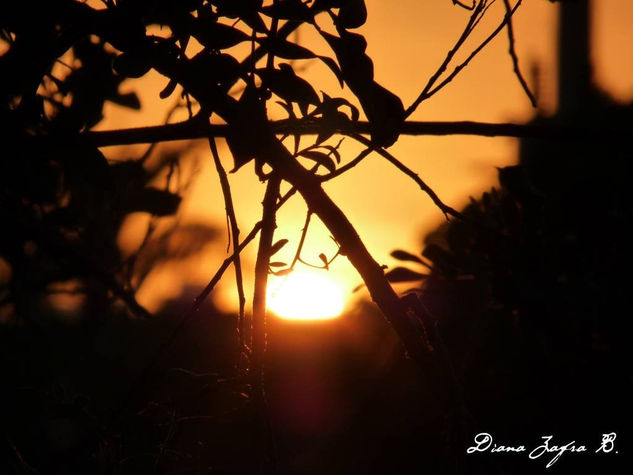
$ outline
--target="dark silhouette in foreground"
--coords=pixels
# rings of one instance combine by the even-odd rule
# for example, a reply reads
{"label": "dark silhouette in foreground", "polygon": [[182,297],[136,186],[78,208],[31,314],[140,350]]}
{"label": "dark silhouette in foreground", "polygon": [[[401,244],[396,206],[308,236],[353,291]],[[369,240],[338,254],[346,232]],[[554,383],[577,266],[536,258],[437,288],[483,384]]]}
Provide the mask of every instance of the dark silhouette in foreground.
{"label": "dark silhouette in foreground", "polygon": [[[491,433],[497,445],[540,444],[542,436],[554,435],[550,445],[587,444],[589,453],[563,454],[555,466],[558,473],[628,473],[632,401],[629,302],[630,280],[627,267],[631,259],[631,213],[627,169],[632,147],[625,136],[609,140],[559,140],[521,139],[519,165],[499,169],[499,185],[462,210],[466,220],[445,225],[427,237],[416,271],[425,272],[422,261],[433,263],[431,272],[421,283],[419,301],[430,312],[463,389],[464,403],[472,415],[470,438],[480,432]],[[561,9],[559,111],[552,117],[537,116],[532,123],[539,125],[583,126],[633,123],[633,105],[618,105],[592,85],[589,55],[589,1],[565,2]],[[467,456],[464,462],[486,473],[537,473],[545,465],[528,459],[525,454],[492,454],[488,451]],[[603,434],[616,433],[619,453],[595,454]],[[406,260],[410,256],[394,254]]]}

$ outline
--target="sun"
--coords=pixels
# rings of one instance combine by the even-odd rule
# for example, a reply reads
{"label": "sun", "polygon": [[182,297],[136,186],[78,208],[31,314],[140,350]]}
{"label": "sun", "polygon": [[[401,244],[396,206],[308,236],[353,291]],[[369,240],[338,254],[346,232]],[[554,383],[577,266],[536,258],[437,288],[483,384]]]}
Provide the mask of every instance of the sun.
{"label": "sun", "polygon": [[339,284],[326,273],[322,271],[302,270],[296,270],[289,274],[281,277],[272,276],[269,282],[267,294],[267,307],[280,318],[288,320],[324,320],[336,318],[342,313],[344,306],[343,292]]}

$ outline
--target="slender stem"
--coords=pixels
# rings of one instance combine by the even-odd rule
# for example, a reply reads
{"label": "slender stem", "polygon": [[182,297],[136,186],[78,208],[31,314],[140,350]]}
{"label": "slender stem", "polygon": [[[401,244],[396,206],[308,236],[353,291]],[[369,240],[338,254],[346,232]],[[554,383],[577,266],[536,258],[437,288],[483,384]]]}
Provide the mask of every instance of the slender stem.
{"label": "slender stem", "polygon": [[508,41],[509,43],[508,52],[512,60],[514,72],[519,82],[530,101],[533,107],[537,107],[537,102],[535,97],[522,74],[519,65],[519,60],[515,50],[515,42],[513,24],[511,13],[512,9],[509,0],[503,0],[506,9],[506,13],[509,17],[506,28],[508,35]]}
{"label": "slender stem", "polygon": [[423,99],[429,98],[438,92],[455,78],[470,62],[476,56],[487,46],[490,41],[496,37],[501,30],[505,27],[521,4],[523,0],[518,0],[514,7],[504,16],[504,18],[496,29],[476,48],[470,54],[462,63],[455,67],[452,73],[447,76],[443,81],[427,93]]}
{"label": "slender stem", "polygon": [[475,0],[473,0],[472,6],[465,3],[460,0],[453,0],[453,4],[456,5],[457,5],[467,10],[473,10],[475,7]]}
{"label": "slender stem", "polygon": [[367,150],[375,150],[382,156],[395,166],[399,170],[412,179],[432,200],[435,205],[444,213],[447,219],[449,215],[462,219],[464,217],[456,210],[442,202],[438,195],[434,191],[431,187],[426,184],[418,175],[401,162],[385,149],[380,147],[376,148],[369,139],[357,134],[350,134],[351,137],[368,147]]}
{"label": "slender stem", "polygon": [[306,218],[302,231],[295,255],[289,269],[294,269],[297,262],[301,260],[301,253],[304,245],[312,214],[312,213],[309,209],[306,214]]}
{"label": "slender stem", "polygon": [[[234,262],[236,254],[241,253],[250,243],[255,238],[262,228],[262,221],[257,222],[248,234],[234,251],[232,255],[226,258],[217,270],[206,286],[195,299],[191,307],[180,318],[178,323],[168,338],[162,344],[139,375],[131,385],[125,397],[110,417],[110,426],[120,416],[131,400],[145,385],[152,371],[156,366],[161,357],[175,340],[190,319],[195,315],[221,279],[228,268]],[[296,194],[296,188],[292,188],[276,203],[276,210],[282,207],[290,198]]]}
{"label": "slender stem", "polygon": [[415,111],[422,101],[426,99],[428,93],[439,78],[444,72],[457,52],[469,36],[486,2],[479,2],[476,7],[473,8],[473,12],[470,17],[464,29],[452,48],[448,52],[445,58],[435,72],[429,79],[422,91],[413,103],[407,109],[405,113],[405,118],[410,116]]}
{"label": "slender stem", "polygon": [[276,227],[276,206],[279,195],[281,179],[277,173],[272,173],[269,178],[263,202],[262,226],[255,268],[255,282],[253,296],[252,337],[252,356],[251,363],[253,394],[258,410],[262,440],[264,473],[268,473],[274,471],[275,462],[274,447],[268,411],[265,387],[264,363],[266,348],[266,293],[270,258],[274,232]]}
{"label": "slender stem", "polygon": [[353,159],[341,167],[330,173],[320,178],[322,182],[328,181],[333,179],[343,174],[352,168],[356,166],[366,157],[375,150],[374,145],[368,147],[363,150]]}
{"label": "slender stem", "polygon": [[[277,32],[279,21],[277,17],[273,17],[271,24],[270,30],[268,36],[271,41],[277,37]],[[275,56],[273,52],[269,50],[266,63],[266,69],[271,72],[274,68],[274,60]],[[273,0],[273,5],[276,5],[278,2],[278,0]]]}
{"label": "slender stem", "polygon": [[401,301],[385,277],[383,268],[374,260],[355,229],[345,214],[331,199],[322,188],[319,178],[299,164],[285,147],[272,136],[262,140],[258,147],[261,152],[260,156],[282,175],[283,179],[296,187],[311,211],[320,218],[340,246],[340,254],[345,255],[360,274],[366,284],[371,296],[400,337],[409,355],[419,363],[426,357],[407,314],[406,306]]}
{"label": "slender stem", "polygon": [[228,179],[225,169],[222,165],[214,138],[210,136],[209,143],[212,155],[219,178],[224,199],[226,212],[230,225],[230,236],[232,241],[233,251],[233,262],[234,266],[239,305],[238,320],[238,335],[240,351],[243,351],[244,345],[245,296],[244,294],[243,277],[240,254],[238,251],[239,247],[239,236],[240,232],[233,203],[230,185]]}

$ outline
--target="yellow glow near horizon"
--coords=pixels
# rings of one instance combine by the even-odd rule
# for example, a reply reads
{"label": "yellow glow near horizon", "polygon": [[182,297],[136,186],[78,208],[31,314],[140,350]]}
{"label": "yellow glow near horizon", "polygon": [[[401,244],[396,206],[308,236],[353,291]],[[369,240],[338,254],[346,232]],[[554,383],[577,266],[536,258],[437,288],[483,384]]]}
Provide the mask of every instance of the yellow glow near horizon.
{"label": "yellow glow near horizon", "polygon": [[269,309],[282,319],[291,320],[324,320],[336,318],[342,313],[344,306],[344,300],[342,288],[336,281],[323,271],[301,270],[296,270],[286,276],[278,277],[272,276],[269,282],[267,296],[267,305]]}

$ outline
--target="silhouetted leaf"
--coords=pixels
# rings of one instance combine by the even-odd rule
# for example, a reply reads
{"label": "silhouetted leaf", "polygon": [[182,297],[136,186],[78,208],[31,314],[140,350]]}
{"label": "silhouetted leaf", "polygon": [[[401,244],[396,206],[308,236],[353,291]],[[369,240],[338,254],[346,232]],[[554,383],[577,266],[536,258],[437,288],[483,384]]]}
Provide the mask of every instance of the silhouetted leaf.
{"label": "silhouetted leaf", "polygon": [[270,262],[269,265],[271,267],[283,267],[287,266],[287,264],[283,262],[277,261],[273,262]]}
{"label": "silhouetted leaf", "polygon": [[269,256],[273,256],[275,254],[288,243],[288,239],[281,239],[271,246],[271,247]]}
{"label": "silhouetted leaf", "polygon": [[244,140],[244,138],[240,133],[229,130],[226,138],[227,144],[232,155],[233,156],[234,166],[231,171],[232,173],[236,171],[254,158],[254,151],[248,142]]}
{"label": "silhouetted leaf", "polygon": [[333,50],[338,60],[344,80],[356,95],[358,95],[357,91],[369,87],[373,80],[373,63],[369,57],[365,53],[367,45],[365,38],[359,34],[347,32],[342,30],[339,37],[333,35],[326,32],[321,32],[321,34]]}
{"label": "silhouetted leaf", "polygon": [[331,57],[323,56],[319,55],[318,58],[332,71],[333,71],[337,78],[341,87],[345,86],[344,85],[344,80],[342,72],[337,63]]}
{"label": "silhouetted leaf", "polygon": [[405,116],[405,110],[400,98],[379,84],[374,82],[370,95],[361,99],[361,103],[370,121],[372,141],[384,147],[392,145],[398,138]]}
{"label": "silhouetted leaf", "polygon": [[390,253],[390,255],[396,259],[404,261],[408,261],[415,262],[422,264],[423,264],[423,261],[418,257],[408,252],[401,250],[395,250]]}
{"label": "silhouetted leaf", "polygon": [[135,92],[131,92],[122,94],[117,92],[117,93],[109,96],[108,98],[110,101],[122,106],[136,110],[141,110],[141,105],[140,100]]}
{"label": "silhouetted leaf", "polygon": [[241,65],[233,56],[223,53],[221,54],[213,53],[203,50],[191,59],[191,63],[197,74],[211,83],[216,85],[233,83],[241,74]]}
{"label": "silhouetted leaf", "polygon": [[364,0],[340,0],[340,10],[336,20],[337,26],[344,28],[357,28],[363,25],[367,19],[367,11]]}
{"label": "silhouetted leaf", "polygon": [[300,0],[280,0],[272,5],[262,8],[262,12],[267,16],[278,19],[292,20],[302,22],[311,22],[313,18],[313,14],[309,8]]}
{"label": "silhouetted leaf", "polygon": [[[297,117],[293,109],[292,104],[285,102],[279,101],[275,102],[284,108],[288,114],[289,119],[296,119]],[[300,146],[301,136],[300,132],[293,135],[294,141],[294,155],[297,155]]]}
{"label": "silhouetted leaf", "polygon": [[123,203],[123,207],[127,212],[138,211],[142,211],[159,216],[165,216],[175,213],[181,201],[181,197],[168,191],[151,187],[141,188],[142,189],[131,190],[125,198],[125,202]]}
{"label": "silhouetted leaf", "polygon": [[131,184],[136,184],[141,183],[148,178],[147,173],[142,164],[137,161],[130,160],[116,162],[109,165],[108,170],[109,179],[112,182],[115,189],[121,189],[125,188]]}
{"label": "silhouetted leaf", "polygon": [[332,120],[333,116],[336,116],[339,108],[343,106],[347,106],[350,110],[350,119],[355,122],[359,119],[359,111],[357,107],[352,104],[346,99],[337,97],[333,98],[326,94],[327,93],[322,92],[323,98],[322,105],[318,108],[318,112],[321,112],[327,120]]}
{"label": "silhouetted leaf", "polygon": [[401,99],[373,80],[373,64],[370,58],[365,53],[366,41],[362,35],[352,33],[339,29],[340,38],[324,32],[321,33],[335,53],[340,64],[343,78],[353,92],[358,98],[370,122],[372,141],[381,146],[390,146],[397,140],[404,117],[405,111]]}
{"label": "silhouetted leaf", "polygon": [[125,52],[116,57],[113,62],[113,69],[120,75],[124,77],[135,78],[139,78],[148,72],[151,68],[149,61],[141,55],[129,52]]}
{"label": "silhouetted leaf", "polygon": [[250,36],[238,29],[230,26],[219,23],[208,23],[202,24],[199,21],[193,35],[203,46],[213,50],[219,50],[232,47],[244,41],[250,41]]}
{"label": "silhouetted leaf", "polygon": [[336,163],[340,165],[341,159],[341,157],[339,152],[336,147],[329,145],[322,145],[322,146],[330,151],[330,155],[335,157]]}
{"label": "silhouetted leaf", "polygon": [[317,58],[316,54],[304,47],[280,38],[266,38],[259,41],[261,46],[274,55],[280,58],[294,60]]}
{"label": "silhouetted leaf", "polygon": [[296,115],[291,104],[286,102],[280,101],[276,101],[277,104],[284,108],[284,109],[288,114],[289,118],[296,119]]}
{"label": "silhouetted leaf", "polygon": [[219,14],[231,18],[237,18],[247,12],[251,12],[260,10],[264,0],[213,0],[209,3],[216,5]]}
{"label": "silhouetted leaf", "polygon": [[74,144],[71,146],[58,151],[62,156],[61,160],[66,177],[74,186],[85,184],[92,186],[103,187],[108,178],[109,165],[103,153],[97,148],[89,145],[79,144]]}
{"label": "silhouetted leaf", "polygon": [[[341,159],[339,151],[337,150],[338,144],[336,147],[331,145],[313,145],[305,149],[307,151],[317,149],[324,149],[328,151],[327,156],[332,157],[336,160],[336,163],[340,163]],[[339,144],[340,146],[340,141]]]}
{"label": "silhouetted leaf", "polygon": [[217,7],[218,15],[230,18],[238,18],[248,25],[252,29],[260,33],[266,33],[267,29],[265,24],[261,18],[258,12],[261,8],[263,1],[261,0],[214,0],[213,2]]}
{"label": "silhouetted leaf", "polygon": [[324,265],[325,269],[329,270],[329,263],[327,258],[324,253],[320,253],[318,256]]}
{"label": "silhouetted leaf", "polygon": [[173,79],[170,79],[168,83],[163,90],[160,91],[159,96],[161,99],[165,99],[171,95],[174,91],[177,86],[178,82]]}
{"label": "silhouetted leaf", "polygon": [[258,13],[254,12],[247,12],[241,16],[241,20],[245,22],[248,26],[254,30],[259,33],[267,33],[268,31],[264,22]]}
{"label": "silhouetted leaf", "polygon": [[258,75],[262,78],[263,84],[273,92],[288,102],[296,102],[299,106],[304,115],[307,114],[307,108],[309,104],[318,105],[320,102],[318,96],[310,84],[301,78],[296,76],[291,66],[284,64],[280,64],[278,69],[271,70],[265,69],[261,69],[257,70]]}
{"label": "silhouetted leaf", "polygon": [[288,269],[284,269],[279,271],[275,271],[274,274],[274,275],[279,276],[284,276],[289,274],[293,272],[293,269],[289,268]]}
{"label": "silhouetted leaf", "polygon": [[431,243],[427,245],[422,253],[423,256],[432,261],[435,265],[439,267],[443,270],[447,270],[452,267],[450,255],[447,251],[436,244]]}
{"label": "silhouetted leaf", "polygon": [[342,0],[314,0],[313,5],[312,3],[312,8],[314,12],[319,12],[329,10],[333,8],[340,8]]}
{"label": "silhouetted leaf", "polygon": [[307,150],[299,152],[299,156],[300,155],[314,161],[320,165],[324,166],[328,170],[333,173],[336,169],[336,165],[334,161],[331,157],[324,153],[312,150]]}
{"label": "silhouetted leaf", "polygon": [[395,283],[404,282],[418,281],[427,278],[428,276],[411,270],[403,267],[397,267],[385,273],[385,276],[389,282]]}

